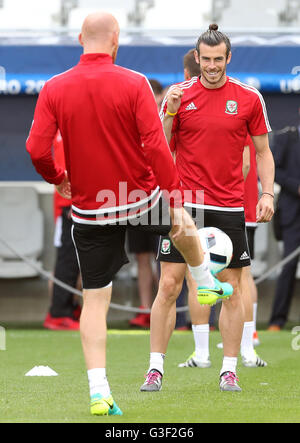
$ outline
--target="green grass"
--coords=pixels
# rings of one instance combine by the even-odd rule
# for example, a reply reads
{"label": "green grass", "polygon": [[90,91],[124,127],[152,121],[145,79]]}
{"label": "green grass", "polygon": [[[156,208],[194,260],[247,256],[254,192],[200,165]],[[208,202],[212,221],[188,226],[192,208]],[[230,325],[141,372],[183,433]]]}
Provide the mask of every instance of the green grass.
{"label": "green grass", "polygon": [[[42,330],[7,330],[6,351],[0,351],[0,423],[40,422],[133,423],[178,423],[281,422],[289,423],[300,422],[300,399],[299,376],[300,351],[293,351],[291,344],[294,337],[289,330],[276,334],[261,331],[260,336],[262,344],[258,349],[259,353],[269,364],[268,368],[246,369],[239,363],[240,384],[243,389],[243,393],[220,393],[218,386],[218,375],[222,359],[222,352],[215,347],[220,340],[219,332],[211,333],[211,358],[213,365],[210,369],[177,368],[177,364],[183,361],[193,351],[193,341],[191,332],[175,332],[170,343],[165,365],[165,377],[162,391],[158,393],[140,393],[139,388],[148,365],[149,337],[148,332],[129,334],[125,331],[112,331],[108,338],[108,377],[114,396],[124,413],[123,417],[110,417],[94,418],[89,415],[89,396],[87,379],[78,332],[53,332]],[[59,377],[24,377],[25,373],[37,365],[46,365],[58,372]]]}

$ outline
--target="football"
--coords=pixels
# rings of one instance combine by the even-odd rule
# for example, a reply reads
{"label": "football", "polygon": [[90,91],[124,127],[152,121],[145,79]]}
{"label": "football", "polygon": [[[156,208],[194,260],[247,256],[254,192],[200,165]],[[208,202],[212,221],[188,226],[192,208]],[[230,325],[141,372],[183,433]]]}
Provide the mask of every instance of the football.
{"label": "football", "polygon": [[205,254],[209,254],[209,268],[212,273],[216,274],[220,272],[226,268],[230,263],[232,258],[233,252],[233,247],[232,242],[228,235],[221,230],[217,228],[213,227],[206,227],[198,230],[198,235],[199,235],[202,247]]}

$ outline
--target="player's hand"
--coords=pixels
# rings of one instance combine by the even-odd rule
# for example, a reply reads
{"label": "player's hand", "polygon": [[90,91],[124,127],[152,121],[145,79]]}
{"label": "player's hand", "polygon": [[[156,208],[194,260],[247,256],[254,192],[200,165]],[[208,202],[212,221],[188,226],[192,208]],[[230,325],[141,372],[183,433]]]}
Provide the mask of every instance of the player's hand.
{"label": "player's hand", "polygon": [[70,200],[72,197],[71,191],[71,187],[70,183],[68,179],[67,171],[65,171],[65,177],[61,184],[56,186],[56,189],[57,191],[63,198],[68,199]]}
{"label": "player's hand", "polygon": [[178,87],[173,87],[169,92],[167,96],[167,110],[171,113],[177,113],[179,108],[181,104],[181,99],[183,95],[183,91],[182,89]]}
{"label": "player's hand", "polygon": [[191,217],[183,207],[179,207],[175,208],[170,207],[169,209],[171,218],[172,226],[170,233],[170,237],[175,243],[181,240],[185,237],[193,236],[198,235],[194,222]]}
{"label": "player's hand", "polygon": [[265,194],[260,198],[256,210],[257,223],[265,223],[270,222],[274,214],[274,199],[271,195]]}
{"label": "player's hand", "polygon": [[170,207],[169,210],[172,224],[172,228],[170,234],[171,238],[175,241],[180,239],[181,237],[185,235],[185,228],[184,211],[182,207],[178,208],[176,208]]}

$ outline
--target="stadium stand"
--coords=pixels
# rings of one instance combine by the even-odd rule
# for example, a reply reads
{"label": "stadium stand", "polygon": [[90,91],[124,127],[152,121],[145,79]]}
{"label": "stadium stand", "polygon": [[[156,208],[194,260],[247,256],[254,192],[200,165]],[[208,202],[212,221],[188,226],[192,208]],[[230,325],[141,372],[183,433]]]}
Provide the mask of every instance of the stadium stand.
{"label": "stadium stand", "polygon": [[1,29],[20,30],[48,30],[65,26],[69,29],[79,29],[81,25],[83,16],[98,9],[109,10],[114,14],[120,23],[122,30],[141,26],[145,30],[149,29],[174,30],[188,32],[192,29],[199,30],[206,26],[208,22],[213,22],[217,21],[222,28],[242,30],[246,32],[254,28],[260,32],[265,29],[288,28],[289,32],[296,31],[300,24],[299,7],[299,0],[265,0],[262,5],[261,0],[251,0],[251,7],[247,4],[247,14],[241,14],[241,5],[240,0],[208,0],[204,1],[190,0],[183,6],[182,0],[62,0],[52,0],[48,2],[42,2],[38,0],[0,0],[0,23]]}
{"label": "stadium stand", "polygon": [[[38,92],[47,79],[69,68],[76,63],[81,53],[77,38],[83,15],[97,8],[108,9],[116,15],[122,28],[120,47],[117,60],[119,65],[144,73],[147,77],[159,80],[164,86],[183,80],[182,67],[182,57],[194,44],[201,31],[206,28],[212,17],[210,8],[205,9],[204,4],[212,6],[213,1],[203,2],[189,0],[189,8],[182,8],[182,0],[154,0],[154,6],[147,10],[144,22],[140,28],[132,29],[133,23],[128,20],[128,14],[134,11],[135,0],[77,0],[77,7],[70,10],[69,22],[65,29],[61,28],[58,20],[62,1],[41,2],[37,0],[0,0],[0,99],[0,180],[17,184],[24,180],[37,189],[40,185],[40,178],[35,172],[25,151],[25,143],[31,122]],[[294,31],[299,19],[297,13],[288,31],[277,17],[286,2],[282,0],[266,0],[263,5],[259,0],[253,0],[245,15],[237,14],[239,0],[231,0],[223,10],[218,21],[222,30],[231,29],[230,36],[233,44],[234,56],[228,73],[248,84],[258,87],[265,98],[272,127],[277,131],[285,126],[298,124],[295,118],[299,104],[300,82],[298,60],[300,37]],[[53,251],[52,189],[49,184],[39,196],[39,206],[43,213],[44,235],[42,241],[42,254],[40,258],[45,269],[51,269],[54,260]],[[256,237],[258,262],[255,271],[256,277],[279,260],[278,244],[274,241],[271,227],[259,226]],[[260,31],[250,31],[259,24]],[[265,22],[259,22],[259,16],[263,16]],[[126,267],[125,272],[130,273],[130,269]],[[174,20],[175,15],[181,18]]]}
{"label": "stadium stand", "polygon": [[[0,204],[1,208],[0,225],[0,232],[2,237],[15,249],[21,254],[35,262],[35,264],[39,264],[38,259],[43,251],[43,239],[44,231],[42,211],[39,209],[38,194],[36,190],[30,187],[8,186],[0,186]],[[34,277],[39,274],[4,245],[0,241],[0,278],[23,278]]]}

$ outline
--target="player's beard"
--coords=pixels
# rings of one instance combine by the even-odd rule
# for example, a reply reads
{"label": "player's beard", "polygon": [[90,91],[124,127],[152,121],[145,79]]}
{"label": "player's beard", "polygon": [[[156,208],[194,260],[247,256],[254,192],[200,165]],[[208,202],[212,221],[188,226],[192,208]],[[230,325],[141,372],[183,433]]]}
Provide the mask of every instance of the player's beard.
{"label": "player's beard", "polygon": [[212,86],[217,87],[222,84],[223,81],[226,76],[226,68],[222,69],[215,78],[211,78],[207,73],[205,70],[201,70],[201,74],[205,79],[205,80],[208,84]]}

